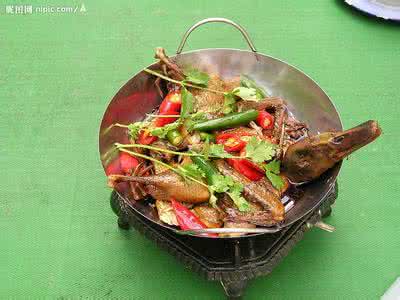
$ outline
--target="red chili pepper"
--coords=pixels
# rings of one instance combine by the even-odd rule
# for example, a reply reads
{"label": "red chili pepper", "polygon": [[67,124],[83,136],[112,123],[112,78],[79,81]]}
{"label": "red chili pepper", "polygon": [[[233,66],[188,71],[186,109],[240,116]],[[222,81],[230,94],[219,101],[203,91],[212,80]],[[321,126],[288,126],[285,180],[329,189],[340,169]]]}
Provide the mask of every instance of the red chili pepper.
{"label": "red chili pepper", "polygon": [[154,142],[159,138],[151,135],[149,131],[145,130],[142,130],[139,134],[138,141],[137,141],[139,144],[148,145]]}
{"label": "red chili pepper", "polygon": [[[154,125],[157,127],[162,127],[168,124],[172,123],[178,119],[177,117],[159,117],[154,120]],[[177,111],[166,111],[162,112],[160,111],[159,115],[178,115],[181,113]]]}
{"label": "red chili pepper", "polygon": [[223,144],[224,146],[225,151],[230,152],[234,152],[239,151],[245,147],[246,146],[246,142],[241,139],[241,136],[233,133],[221,133],[216,136],[216,143],[219,144]]}
{"label": "red chili pepper", "polygon": [[[162,102],[159,109],[160,114],[168,112],[179,112],[176,114],[179,114],[181,107],[182,101],[181,96],[181,92],[179,91],[170,91],[166,96]],[[169,113],[167,114],[171,114],[173,113]]]}
{"label": "red chili pepper", "polygon": [[107,176],[113,174],[131,174],[132,170],[137,167],[139,163],[138,159],[125,152],[120,152],[118,157],[117,157],[112,161],[107,166],[105,171]]}
{"label": "red chili pepper", "polygon": [[121,168],[120,161],[118,157],[117,157],[107,165],[105,172],[107,176],[114,174],[121,174]]}
{"label": "red chili pepper", "polygon": [[119,159],[122,172],[126,174],[131,174],[133,169],[135,169],[139,164],[139,162],[137,158],[125,152],[120,152]]}
{"label": "red chili pepper", "polygon": [[272,129],[274,125],[274,116],[269,113],[266,111],[260,111],[257,118],[256,119],[256,123],[264,129]]}
{"label": "red chili pepper", "polygon": [[[265,173],[263,169],[259,166],[251,161],[247,159],[243,158],[244,159],[227,159],[228,163],[237,171],[241,174],[245,176],[249,179],[253,181],[255,181],[259,180],[265,176]],[[245,156],[245,149],[241,149],[243,150],[240,152],[240,156]]]}
{"label": "red chili pepper", "polygon": [[228,163],[237,171],[252,181],[257,181],[264,177],[264,173],[259,172],[259,170],[255,168],[254,167],[252,162],[246,159],[227,159]]}
{"label": "red chili pepper", "polygon": [[[175,200],[176,199],[171,198],[171,203],[174,209],[177,220],[182,230],[203,229],[209,228],[200,220],[200,219],[187,208],[183,205]],[[206,236],[212,237],[216,237],[219,235],[215,234],[203,234]]]}

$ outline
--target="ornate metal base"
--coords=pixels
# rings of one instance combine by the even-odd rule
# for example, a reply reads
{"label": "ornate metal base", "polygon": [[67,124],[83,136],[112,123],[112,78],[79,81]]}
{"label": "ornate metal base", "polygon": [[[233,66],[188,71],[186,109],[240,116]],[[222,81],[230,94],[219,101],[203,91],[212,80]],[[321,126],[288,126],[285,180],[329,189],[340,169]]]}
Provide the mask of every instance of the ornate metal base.
{"label": "ornate metal base", "polygon": [[[269,274],[290,251],[303,237],[305,233],[324,217],[331,215],[331,206],[337,198],[338,189],[336,184],[328,196],[317,209],[292,225],[277,233],[231,239],[218,239],[207,241],[195,237],[178,235],[171,231],[150,222],[132,209],[127,203],[114,192],[111,196],[111,207],[118,217],[118,226],[122,229],[134,228],[176,257],[181,262],[194,271],[208,280],[217,280],[221,282],[227,296],[231,299],[239,299],[243,294],[249,280],[256,277]],[[212,248],[208,243],[213,243]]]}

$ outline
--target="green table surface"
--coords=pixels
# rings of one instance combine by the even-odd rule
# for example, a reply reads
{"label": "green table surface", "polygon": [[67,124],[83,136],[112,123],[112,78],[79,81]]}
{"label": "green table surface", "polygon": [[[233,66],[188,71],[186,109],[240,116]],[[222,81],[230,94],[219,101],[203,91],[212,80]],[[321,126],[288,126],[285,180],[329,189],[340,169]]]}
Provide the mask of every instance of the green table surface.
{"label": "green table surface", "polygon": [[[338,108],[345,126],[349,127],[370,119],[378,119],[385,133],[379,140],[358,152],[345,161],[339,179],[340,193],[332,215],[327,221],[338,228],[334,234],[312,229],[270,276],[254,279],[248,286],[245,299],[377,299],[400,274],[399,128],[400,98],[400,25],[366,17],[348,8],[340,1],[315,0],[279,1],[136,1],[84,1],[86,12],[58,13],[6,14],[6,2],[0,5],[0,173],[0,299],[45,298],[73,299],[81,297],[155,299],[224,299],[219,283],[206,281],[185,268],[171,256],[135,231],[123,232],[116,227],[116,219],[109,207],[109,192],[98,155],[98,128],[105,108],[118,89],[134,74],[153,61],[153,48],[163,45],[170,54],[174,52],[184,31],[195,22],[205,17],[218,16],[231,18],[247,28],[260,52],[277,57],[297,66],[317,81],[328,93]],[[215,47],[247,48],[239,32],[223,24],[209,24],[197,30],[189,39],[187,49]],[[80,1],[43,1],[18,2],[38,6],[82,6]]]}

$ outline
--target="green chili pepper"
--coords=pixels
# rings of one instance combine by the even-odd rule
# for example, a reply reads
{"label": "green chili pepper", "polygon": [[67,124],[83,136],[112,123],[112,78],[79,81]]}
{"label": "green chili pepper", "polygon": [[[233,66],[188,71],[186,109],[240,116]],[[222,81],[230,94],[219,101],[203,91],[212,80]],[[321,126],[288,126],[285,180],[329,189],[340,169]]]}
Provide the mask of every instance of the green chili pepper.
{"label": "green chili pepper", "polygon": [[181,133],[176,129],[174,130],[170,130],[167,134],[167,138],[170,143],[175,146],[177,146],[181,144],[183,140],[183,137]]}
{"label": "green chili pepper", "polygon": [[193,127],[194,130],[203,131],[209,131],[235,127],[238,126],[247,124],[256,119],[258,115],[258,111],[253,109],[243,112],[233,113],[224,117],[206,121],[200,123],[196,123]]}

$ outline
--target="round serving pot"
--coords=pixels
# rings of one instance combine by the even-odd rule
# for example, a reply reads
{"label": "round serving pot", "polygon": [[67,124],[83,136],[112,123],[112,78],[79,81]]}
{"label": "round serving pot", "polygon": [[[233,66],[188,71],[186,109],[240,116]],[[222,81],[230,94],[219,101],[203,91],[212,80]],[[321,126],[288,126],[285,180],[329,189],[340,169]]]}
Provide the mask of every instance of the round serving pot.
{"label": "round serving pot", "polygon": [[[257,52],[246,31],[239,25],[230,20],[222,18],[208,18],[197,23],[187,30],[178,48],[176,55],[171,57],[179,65],[183,67],[192,67],[208,73],[215,73],[223,79],[228,79],[243,74],[248,75],[273,95],[287,100],[289,110],[297,119],[308,123],[311,135],[326,131],[339,131],[343,130],[338,112],[326,93],[319,86],[316,82],[300,70],[281,60]],[[114,123],[127,124],[142,120],[146,114],[151,112],[158,107],[162,100],[154,85],[155,77],[142,71],[135,75],[124,85],[120,89],[112,99],[104,114],[99,133],[99,148],[101,161],[105,170],[119,154],[115,150],[114,143],[129,143],[126,129],[113,126]],[[210,22],[222,22],[232,25],[242,33],[251,50],[227,49],[216,48],[182,52],[185,42],[192,31],[201,25]],[[293,208],[287,213],[284,221],[277,226],[263,230],[267,233],[276,232],[309,214],[322,202],[333,187],[340,168],[340,163],[323,175],[319,179],[301,187],[301,196],[297,199]],[[133,209],[152,222],[169,229],[176,231],[177,229],[160,221],[156,211],[153,207],[143,202],[130,200],[128,185],[120,184],[117,191],[120,197]],[[146,67],[152,69],[158,69],[158,62]],[[200,239],[206,237],[197,235]]]}

